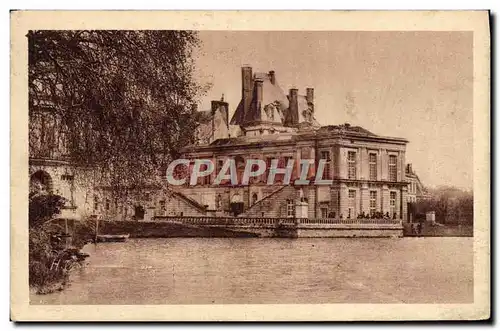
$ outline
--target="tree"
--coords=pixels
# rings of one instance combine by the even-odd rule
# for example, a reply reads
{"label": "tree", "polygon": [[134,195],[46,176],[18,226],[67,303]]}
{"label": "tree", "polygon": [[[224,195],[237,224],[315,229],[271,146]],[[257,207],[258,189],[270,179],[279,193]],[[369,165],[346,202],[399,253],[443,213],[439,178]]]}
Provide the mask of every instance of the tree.
{"label": "tree", "polygon": [[[100,180],[117,187],[140,185],[151,179],[175,156],[180,148],[193,142],[196,123],[193,115],[197,99],[203,92],[203,88],[194,82],[192,53],[199,42],[196,33],[189,31],[44,31],[29,31],[29,99],[30,121],[42,112],[44,119],[51,118],[53,127],[57,132],[57,136],[67,142],[67,154],[70,160],[81,166],[88,166],[98,170]],[[30,123],[30,138],[35,135],[35,125]],[[30,154],[35,146],[30,143]],[[54,139],[44,139],[54,144]]]}
{"label": "tree", "polygon": [[40,226],[51,219],[60,212],[65,203],[65,199],[59,195],[49,194],[31,194],[29,200],[29,227],[32,228]]}
{"label": "tree", "polygon": [[415,206],[417,213],[423,214],[430,211],[436,211],[436,221],[443,223],[467,223],[471,224],[473,221],[474,200],[472,191],[464,191],[454,187],[440,187],[435,189],[431,190],[431,198],[418,201]]}

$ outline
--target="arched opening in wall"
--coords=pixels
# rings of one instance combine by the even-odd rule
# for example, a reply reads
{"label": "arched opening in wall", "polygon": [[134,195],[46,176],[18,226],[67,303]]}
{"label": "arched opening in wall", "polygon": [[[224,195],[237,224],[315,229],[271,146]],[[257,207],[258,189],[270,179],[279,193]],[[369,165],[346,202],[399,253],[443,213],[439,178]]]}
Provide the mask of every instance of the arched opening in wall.
{"label": "arched opening in wall", "polygon": [[239,193],[235,193],[235,194],[231,196],[230,207],[231,205],[231,211],[235,217],[244,212],[244,205],[243,200],[240,194]]}
{"label": "arched opening in wall", "polygon": [[134,207],[134,219],[137,220],[143,220],[145,215],[145,210],[143,206],[139,205],[138,205]]}
{"label": "arched opening in wall", "polygon": [[32,174],[30,178],[30,183],[29,192],[30,196],[34,194],[51,194],[53,191],[53,184],[51,176],[47,172],[40,170]]}

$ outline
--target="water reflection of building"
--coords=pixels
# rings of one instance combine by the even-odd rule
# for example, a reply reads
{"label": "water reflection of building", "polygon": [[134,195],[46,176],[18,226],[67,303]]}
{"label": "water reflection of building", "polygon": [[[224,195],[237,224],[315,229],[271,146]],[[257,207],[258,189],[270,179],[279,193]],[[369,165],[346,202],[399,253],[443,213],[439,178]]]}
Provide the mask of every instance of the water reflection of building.
{"label": "water reflection of building", "polygon": [[[93,172],[72,166],[64,156],[64,130],[54,130],[58,122],[48,108],[30,115],[30,177],[34,188],[36,183],[69,199],[68,207],[84,214],[101,214],[108,218],[148,220],[156,216],[236,215],[254,217],[295,217],[297,205],[304,207],[309,218],[355,218],[361,215],[383,214],[403,219],[407,217],[408,184],[406,180],[405,155],[407,139],[377,135],[361,127],[348,124],[321,126],[315,118],[314,88],[307,88],[304,95],[292,87],[286,94],[278,82],[275,72],[253,73],[251,67],[242,67],[242,98],[230,119],[230,105],[222,99],[212,102],[210,110],[199,112],[198,143],[181,150],[184,157],[193,160],[197,158],[211,159],[217,168],[213,175],[200,179],[196,186],[169,186],[165,180],[133,192],[125,199],[114,199],[106,188],[91,180]],[[283,184],[283,177],[277,174],[275,184],[266,185],[267,173],[258,178],[253,178],[248,185],[213,185],[215,176],[227,158],[235,159],[240,179],[247,159],[263,159],[269,167],[271,159],[278,159],[280,169],[291,159],[313,159],[316,163],[309,169],[308,178],[313,181],[319,159],[325,162],[325,178],[333,181],[331,185],[308,185],[301,187]],[[300,173],[296,170],[292,177],[292,182]],[[59,152],[53,152],[55,146],[59,147]]]}

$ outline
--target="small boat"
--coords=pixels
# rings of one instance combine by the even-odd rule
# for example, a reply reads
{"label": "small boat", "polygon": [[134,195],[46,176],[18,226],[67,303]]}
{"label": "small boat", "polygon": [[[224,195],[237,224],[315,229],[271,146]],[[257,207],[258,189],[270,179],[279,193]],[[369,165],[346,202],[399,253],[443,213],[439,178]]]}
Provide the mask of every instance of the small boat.
{"label": "small boat", "polygon": [[114,235],[109,234],[105,235],[97,235],[96,239],[98,243],[99,242],[123,242],[127,240],[125,239],[128,239],[130,235],[128,234]]}

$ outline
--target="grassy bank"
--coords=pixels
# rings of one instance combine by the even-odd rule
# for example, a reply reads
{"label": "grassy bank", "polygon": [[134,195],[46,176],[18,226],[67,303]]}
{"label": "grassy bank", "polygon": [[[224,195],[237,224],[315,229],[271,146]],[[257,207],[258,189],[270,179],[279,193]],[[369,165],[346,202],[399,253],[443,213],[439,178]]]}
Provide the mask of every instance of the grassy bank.
{"label": "grassy bank", "polygon": [[70,237],[55,231],[50,227],[45,226],[35,227],[30,229],[29,238],[29,282],[30,286],[36,293],[45,294],[64,289],[69,284],[69,274],[71,270],[81,267],[86,256],[80,250],[88,240],[88,235],[92,232],[80,230],[80,235]]}
{"label": "grassy bank", "polygon": [[44,191],[34,191],[29,193],[29,262],[28,260],[30,290],[42,294],[61,290],[69,283],[69,273],[71,269],[78,267],[86,256],[79,251],[85,243],[84,233],[90,234],[91,230],[83,223],[74,223],[70,234],[67,220],[54,220],[55,215],[60,215],[61,210],[65,204],[65,199],[58,195],[49,194]]}

